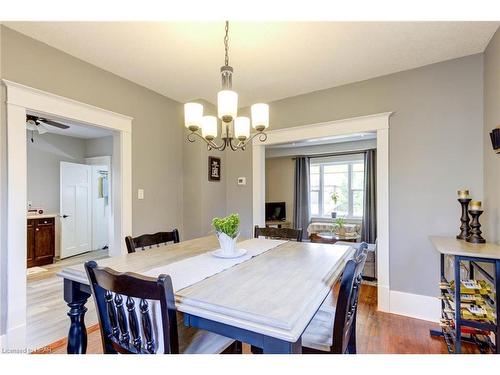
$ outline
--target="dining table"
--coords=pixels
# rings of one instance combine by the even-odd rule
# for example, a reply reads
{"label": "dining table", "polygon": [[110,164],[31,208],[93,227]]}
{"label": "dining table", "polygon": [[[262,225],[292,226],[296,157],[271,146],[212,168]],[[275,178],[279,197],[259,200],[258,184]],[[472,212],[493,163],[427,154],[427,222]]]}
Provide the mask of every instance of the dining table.
{"label": "dining table", "polygon": [[[348,244],[338,245],[304,242],[268,240],[263,238],[255,239],[242,239],[237,243],[238,248],[248,249],[247,254],[238,259],[228,259],[216,258],[211,252],[221,248],[215,234],[173,244],[164,245],[137,252],[99,260],[97,265],[121,272],[131,272],[156,278],[162,272],[171,276],[175,294],[175,307],[183,316],[185,325],[213,332],[251,345],[261,349],[263,353],[277,354],[282,353],[299,354],[302,350],[302,334],[323,304],[330,299],[333,287],[341,275],[346,263],[355,250]],[[83,263],[62,269],[58,275],[64,280],[64,298],[69,308],[70,327],[68,332],[67,353],[85,353],[87,346],[87,334],[85,323],[86,304],[92,295]]]}

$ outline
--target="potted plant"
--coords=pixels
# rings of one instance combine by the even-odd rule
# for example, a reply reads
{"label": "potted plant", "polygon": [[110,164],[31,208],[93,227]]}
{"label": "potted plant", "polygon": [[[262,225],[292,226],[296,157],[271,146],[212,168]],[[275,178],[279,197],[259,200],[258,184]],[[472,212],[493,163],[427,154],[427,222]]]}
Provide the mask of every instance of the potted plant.
{"label": "potted plant", "polygon": [[335,229],[337,234],[341,236],[345,236],[346,232],[345,227],[345,219],[341,217],[340,217],[335,220]]}
{"label": "potted plant", "polygon": [[335,210],[337,206],[337,204],[339,197],[338,193],[334,191],[330,196],[333,202],[334,206],[334,210],[331,214],[332,219],[335,219],[337,216],[337,212]]}
{"label": "potted plant", "polygon": [[234,254],[236,251],[236,245],[237,239],[239,235],[239,226],[240,220],[238,214],[232,214],[228,216],[223,218],[215,218],[211,221],[214,228],[221,247],[222,252],[226,254]]}

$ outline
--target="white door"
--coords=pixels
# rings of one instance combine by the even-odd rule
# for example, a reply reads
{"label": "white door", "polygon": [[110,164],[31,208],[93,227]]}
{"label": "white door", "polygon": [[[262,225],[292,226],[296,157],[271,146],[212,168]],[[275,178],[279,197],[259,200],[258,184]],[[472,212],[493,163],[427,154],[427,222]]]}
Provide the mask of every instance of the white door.
{"label": "white door", "polygon": [[91,221],[92,194],[91,193],[91,166],[82,164],[60,162],[60,204],[61,226],[61,258],[65,258],[92,250]]}

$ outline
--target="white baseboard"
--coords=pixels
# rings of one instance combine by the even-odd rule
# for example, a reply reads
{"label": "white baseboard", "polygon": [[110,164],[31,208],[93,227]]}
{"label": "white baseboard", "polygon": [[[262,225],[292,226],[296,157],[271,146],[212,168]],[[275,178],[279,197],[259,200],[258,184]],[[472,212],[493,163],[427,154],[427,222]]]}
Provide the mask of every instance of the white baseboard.
{"label": "white baseboard", "polygon": [[377,295],[378,307],[378,311],[390,313],[391,312],[390,307],[390,294],[391,292],[388,286],[387,286],[379,284],[377,286]]}
{"label": "white baseboard", "polygon": [[441,316],[441,309],[440,300],[436,297],[413,294],[391,290],[390,293],[390,312],[394,314],[402,315],[410,317],[434,322],[438,322]]}

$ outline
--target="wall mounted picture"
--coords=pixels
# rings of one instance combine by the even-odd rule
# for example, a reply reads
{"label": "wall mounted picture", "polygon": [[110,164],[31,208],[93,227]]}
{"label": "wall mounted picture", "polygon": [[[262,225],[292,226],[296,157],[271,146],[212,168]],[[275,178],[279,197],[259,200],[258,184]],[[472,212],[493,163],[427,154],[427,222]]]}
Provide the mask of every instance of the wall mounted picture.
{"label": "wall mounted picture", "polygon": [[220,181],[221,177],[221,159],[217,157],[208,156],[208,180],[211,181]]}

